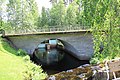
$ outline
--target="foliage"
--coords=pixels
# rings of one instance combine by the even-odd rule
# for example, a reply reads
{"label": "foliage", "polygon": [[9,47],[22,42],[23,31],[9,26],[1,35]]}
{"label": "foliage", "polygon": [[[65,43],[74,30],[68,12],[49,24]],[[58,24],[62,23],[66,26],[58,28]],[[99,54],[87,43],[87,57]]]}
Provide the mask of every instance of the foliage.
{"label": "foliage", "polygon": [[24,29],[31,29],[32,26],[32,28],[36,26],[35,24],[38,17],[38,13],[36,4],[34,0],[14,0],[16,1],[12,0],[8,0],[7,9],[7,11],[6,11],[8,14],[8,18],[7,22],[10,24],[9,27],[12,27],[13,30]]}
{"label": "foliage", "polygon": [[21,49],[19,49],[16,54],[18,56],[26,56],[27,54],[27,52]]}
{"label": "foliage", "polygon": [[[66,13],[65,20],[68,25],[75,25],[77,21],[76,16],[77,18],[77,14],[76,14],[78,10],[78,7],[75,1],[73,1],[68,7]],[[75,5],[76,5],[76,6],[75,7]]]}
{"label": "foliage", "polygon": [[24,72],[24,80],[43,80],[48,76],[44,73],[43,72],[43,71],[41,67],[36,65],[37,64],[33,64],[30,60],[30,57],[29,56],[25,56],[24,59],[24,60],[26,63],[27,70],[25,71]]}
{"label": "foliage", "polygon": [[93,14],[94,16],[94,12],[91,16],[91,14],[88,16],[86,15],[89,15],[85,13],[89,12],[85,10],[89,8],[82,9],[86,6],[82,5],[84,6],[81,5],[84,4],[82,0],[73,0],[68,2],[64,0],[65,1],[61,0],[57,2],[56,0],[52,0],[52,2],[51,2],[53,6],[52,7],[50,10],[49,16],[50,14],[49,20],[49,24],[47,25],[51,26],[55,26],[59,25],[61,26],[65,25],[66,27],[69,26],[79,26],[77,27],[81,26],[79,27],[86,26],[83,28],[90,28],[92,21],[90,20],[93,20],[88,18],[90,18],[89,16],[93,17],[92,16]]}
{"label": "foliage", "polygon": [[[0,36],[0,80],[23,80],[23,79],[27,80],[31,80],[31,78],[35,80],[39,80],[44,79],[47,75],[44,73],[43,72],[42,68],[39,66],[38,66],[30,61],[30,57],[28,55],[23,57],[19,56],[17,56],[15,55],[17,51],[15,49],[11,48],[9,44],[7,44]],[[22,52],[22,50],[19,51]],[[31,77],[28,76],[31,75]]]}
{"label": "foliage", "polygon": [[54,4],[50,11],[50,23],[48,23],[52,26],[59,25],[63,25],[65,13],[65,8],[63,0],[61,0],[56,4]]}
{"label": "foliage", "polygon": [[[17,51],[11,47],[10,43],[6,42],[6,40],[1,38],[1,39],[0,43],[2,48],[4,51],[2,52],[6,51],[15,55],[16,55]],[[1,51],[2,51],[2,50],[1,49]]]}
{"label": "foliage", "polygon": [[[89,15],[85,13],[88,13],[89,9],[89,7],[82,6],[81,4],[86,4],[80,0],[72,0],[68,2],[65,0],[52,0],[52,8],[50,9],[48,9],[44,7],[42,7],[42,11],[40,15],[38,13],[38,9],[35,1],[33,0],[6,0],[7,3],[5,3],[6,7],[4,14],[5,13],[6,13],[6,17],[1,17],[1,21],[2,29],[9,31],[12,31],[10,30],[17,32],[17,30],[19,30],[21,31],[25,29],[25,31],[29,31],[40,27],[51,26],[57,26],[61,27],[62,26],[66,26],[66,27],[71,25],[76,26],[74,25],[80,26],[85,25],[83,26],[88,26],[89,29],[89,27],[92,19],[90,19],[94,13],[92,15],[92,11],[91,14],[88,16]],[[2,5],[1,7],[0,5],[0,9],[3,9]],[[1,0],[4,2],[6,1]],[[85,7],[85,9],[82,8]]]}
{"label": "foliage", "polygon": [[0,39],[3,41],[1,43],[3,48],[7,51],[8,51],[13,54],[17,56],[23,56],[27,55],[27,52],[21,49],[20,48],[17,52],[14,48],[14,51],[12,47],[14,46],[11,46],[9,42],[6,41],[6,39]]}
{"label": "foliage", "polygon": [[0,29],[3,29],[5,27],[4,25],[5,21],[4,23],[3,19],[5,15],[4,12],[6,11],[3,9],[5,5],[5,1],[7,0],[0,0]]}
{"label": "foliage", "polygon": [[[14,49],[13,49],[9,47],[8,46],[10,45],[6,44],[3,46],[3,43],[6,43],[4,42],[1,41],[2,40],[0,37],[0,76],[0,80],[22,80],[23,78],[23,73],[22,72],[27,68],[24,66],[26,63],[25,64],[22,58],[23,57],[19,57],[13,54],[16,52]],[[4,49],[5,48],[7,49]],[[7,51],[8,50],[10,51]]]}
{"label": "foliage", "polygon": [[[119,55],[120,51],[120,41],[119,43],[120,39],[119,37],[120,35],[120,12],[119,14],[120,8],[120,1],[118,0],[104,0],[106,1],[99,0],[96,5],[95,9],[97,10],[95,10],[94,19],[91,21],[94,21],[94,23],[92,27],[94,40],[94,57],[91,62],[93,62],[93,60],[97,62],[98,63],[103,61],[107,59],[113,59],[117,57],[120,57]],[[101,44],[103,46],[103,50],[101,53],[100,48]]]}
{"label": "foliage", "polygon": [[40,21],[40,26],[43,27],[46,25],[48,25],[48,17],[47,10],[45,10],[45,7],[42,7],[42,11]]}
{"label": "foliage", "polygon": [[[0,4],[0,8],[1,12],[0,15],[0,29],[11,30],[9,31],[13,30],[17,31],[18,29],[22,30],[25,29],[26,31],[30,29],[38,28],[40,27],[59,26],[59,27],[66,26],[66,27],[69,26],[86,26],[83,28],[90,28],[92,27],[93,40],[94,44],[94,53],[95,55],[93,57],[92,62],[96,61],[96,62],[105,60],[106,59],[111,59],[117,57],[119,57],[120,49],[120,37],[119,39],[120,33],[120,0],[69,0],[68,4],[66,1],[67,0],[51,0],[52,6],[52,8],[50,9],[45,9],[43,6],[42,11],[43,12],[39,15],[38,16],[38,11],[36,3],[34,0],[7,0],[8,2],[6,5],[7,21],[5,21],[5,19],[3,16],[4,11],[3,10],[3,4],[4,6],[6,1],[2,0],[1,0]],[[101,45],[103,49],[103,50],[100,49]]]}
{"label": "foliage", "polygon": [[93,26],[95,15],[93,14],[95,14],[97,3],[101,0],[82,0],[83,13],[82,16],[84,20],[84,24],[86,24],[90,26]]}

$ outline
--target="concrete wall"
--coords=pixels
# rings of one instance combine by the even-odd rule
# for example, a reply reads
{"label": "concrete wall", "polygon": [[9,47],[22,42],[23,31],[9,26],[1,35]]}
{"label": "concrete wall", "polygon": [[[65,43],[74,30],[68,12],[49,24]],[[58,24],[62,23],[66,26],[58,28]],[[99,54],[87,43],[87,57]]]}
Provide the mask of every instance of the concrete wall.
{"label": "concrete wall", "polygon": [[[93,52],[93,44],[92,37],[91,33],[69,33],[67,34],[51,34],[47,35],[49,34],[44,35],[46,34],[42,35],[32,35],[16,36],[12,36],[10,37],[9,35],[9,38],[17,48],[20,48],[27,51],[29,54],[32,54],[34,50],[40,42],[44,41],[45,40],[53,38],[57,38],[67,42],[73,46],[79,53],[80,54],[84,56],[86,55],[87,56],[90,58],[92,56]],[[86,60],[83,56],[83,61],[84,59]]]}

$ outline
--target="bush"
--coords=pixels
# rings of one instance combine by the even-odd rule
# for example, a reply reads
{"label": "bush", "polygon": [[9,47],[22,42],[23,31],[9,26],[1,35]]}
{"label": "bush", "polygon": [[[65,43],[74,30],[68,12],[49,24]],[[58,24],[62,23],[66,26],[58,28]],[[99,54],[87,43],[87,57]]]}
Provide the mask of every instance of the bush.
{"label": "bush", "polygon": [[19,56],[26,56],[27,54],[27,52],[21,49],[18,50],[16,55]]}
{"label": "bush", "polygon": [[26,62],[30,61],[30,56],[29,55],[25,55],[27,56],[23,57],[23,60]]}
{"label": "bush", "polygon": [[47,76],[47,74],[43,72],[42,68],[40,68],[42,67],[35,64],[30,61],[30,57],[28,55],[23,58],[25,60],[27,69],[25,69],[27,70],[23,72],[24,74],[24,80],[44,80]]}
{"label": "bush", "polygon": [[[94,15],[93,22],[94,22],[92,26],[93,41],[94,43],[94,56],[91,62],[95,61],[102,62],[106,60],[112,59],[116,59],[114,58],[118,57],[120,58],[119,54],[120,56],[120,14],[118,14],[119,10],[120,10],[119,5],[120,7],[120,2],[119,4],[118,0],[112,0],[110,1],[108,2],[110,3],[107,3],[104,1],[102,2],[103,4],[106,3],[106,5],[108,6],[102,5],[101,6],[101,2],[97,2],[99,3],[96,4],[100,6],[96,6],[96,13]],[[100,51],[99,45],[100,46],[101,44],[102,43],[104,47],[103,51]],[[107,10],[102,10],[105,9]]]}
{"label": "bush", "polygon": [[99,64],[99,62],[98,58],[93,58],[90,60],[90,64],[95,65],[95,64]]}

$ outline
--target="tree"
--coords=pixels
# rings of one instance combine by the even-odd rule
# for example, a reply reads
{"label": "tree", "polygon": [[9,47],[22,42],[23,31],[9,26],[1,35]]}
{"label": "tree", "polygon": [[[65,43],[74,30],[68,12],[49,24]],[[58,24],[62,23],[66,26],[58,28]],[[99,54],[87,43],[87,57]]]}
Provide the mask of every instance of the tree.
{"label": "tree", "polygon": [[2,5],[3,1],[1,0],[0,5],[0,29],[2,26]]}
{"label": "tree", "polygon": [[8,0],[0,0],[0,29],[2,29],[6,30],[10,29],[9,26],[9,25],[6,20],[7,20],[7,16],[6,9],[7,5],[6,7],[7,1]]}
{"label": "tree", "polygon": [[[82,10],[83,10],[82,16],[83,22],[85,26],[89,26],[89,27],[93,26],[94,22],[95,15],[93,14],[95,14],[97,3],[101,0],[82,0],[81,2],[82,6]],[[81,15],[80,14],[80,16],[81,16]]]}
{"label": "tree", "polygon": [[68,26],[69,25],[70,27],[70,25],[74,25],[77,24],[77,15],[78,7],[75,1],[73,1],[68,7],[66,13],[65,20]]}
{"label": "tree", "polygon": [[34,0],[8,0],[7,8],[8,6],[7,10],[8,16],[8,23],[10,23],[12,28],[16,30],[19,29],[30,29],[36,26],[36,24],[35,24],[37,20],[38,16],[38,11],[36,3]]}
{"label": "tree", "polygon": [[40,22],[42,27],[45,27],[43,26],[48,25],[48,19],[47,10],[45,10],[45,7],[42,7],[41,20]]}
{"label": "tree", "polygon": [[[104,0],[99,0],[97,4],[95,5],[97,6],[90,6],[95,8],[94,12],[95,11],[94,17],[92,21],[94,21],[93,24],[92,28],[93,32],[92,32],[94,39],[94,58],[92,58],[99,61],[103,61],[105,59],[114,59],[116,57],[120,57],[119,52],[120,54],[120,41],[119,43],[120,39],[119,37],[120,35],[120,12],[119,14],[120,8],[120,1],[118,0],[108,0],[102,1]],[[103,51],[100,54],[99,50],[100,52],[100,48],[99,48],[101,45],[101,43],[103,47]]]}
{"label": "tree", "polygon": [[[10,23],[10,26],[13,26],[11,27],[15,29],[17,24],[17,19],[16,21],[17,17],[20,17],[18,16],[17,15],[16,9],[17,7],[15,5],[17,1],[14,3],[14,0],[8,0],[9,4],[8,2],[7,7],[8,19],[8,23]],[[20,5],[19,2],[18,4]],[[18,10],[19,10],[19,9],[18,8]]]}
{"label": "tree", "polygon": [[53,26],[58,25],[63,25],[64,21],[65,13],[65,6],[63,0],[60,0],[56,5],[55,3],[50,11],[50,20],[51,24],[49,24]]}
{"label": "tree", "polygon": [[25,8],[27,8],[26,11],[28,10],[28,11],[27,15],[26,13],[27,19],[25,17],[26,23],[27,21],[28,26],[31,26],[31,29],[37,27],[37,20],[39,16],[38,12],[38,8],[36,3],[35,0],[27,0],[25,5],[27,6],[25,7],[24,8],[25,11]]}
{"label": "tree", "polygon": [[36,22],[38,28],[41,27],[41,16],[39,16],[37,20],[37,24]]}

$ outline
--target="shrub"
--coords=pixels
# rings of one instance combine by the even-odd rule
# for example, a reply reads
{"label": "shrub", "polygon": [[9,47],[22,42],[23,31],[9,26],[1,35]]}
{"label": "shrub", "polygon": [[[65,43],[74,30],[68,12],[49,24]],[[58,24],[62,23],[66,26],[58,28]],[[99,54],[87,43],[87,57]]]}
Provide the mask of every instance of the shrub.
{"label": "shrub", "polygon": [[29,55],[25,55],[27,56],[23,57],[23,60],[26,62],[30,61],[30,56]]}
{"label": "shrub", "polygon": [[28,55],[24,57],[24,59],[26,62],[26,67],[27,67],[26,71],[22,72],[24,73],[24,80],[44,80],[47,76],[47,74],[43,72],[42,68],[40,68],[42,67],[35,64],[30,61],[30,57]]}
{"label": "shrub", "polygon": [[94,65],[94,64],[98,64],[99,62],[100,61],[96,58],[92,58],[90,61],[90,63]]}
{"label": "shrub", "polygon": [[[94,54],[93,58],[95,59],[91,59],[92,61],[90,62],[96,61],[94,62],[99,61],[96,63],[100,62],[104,62],[103,61],[111,59],[115,59],[116,57],[120,57],[119,55],[120,53],[120,37],[119,39],[120,35],[120,14],[118,14],[120,9],[120,7],[119,9],[120,3],[117,1],[119,0],[111,0],[111,2],[110,0],[107,4],[106,1],[100,2],[98,2],[96,7],[96,11],[94,15],[93,22],[94,22],[92,26],[93,41],[94,43]],[[101,42],[104,47],[102,52],[101,50],[100,52],[100,48],[99,48],[101,44]],[[105,5],[101,5],[105,3],[106,3]]]}
{"label": "shrub", "polygon": [[16,55],[19,56],[26,56],[27,54],[27,52],[21,49],[18,50]]}

